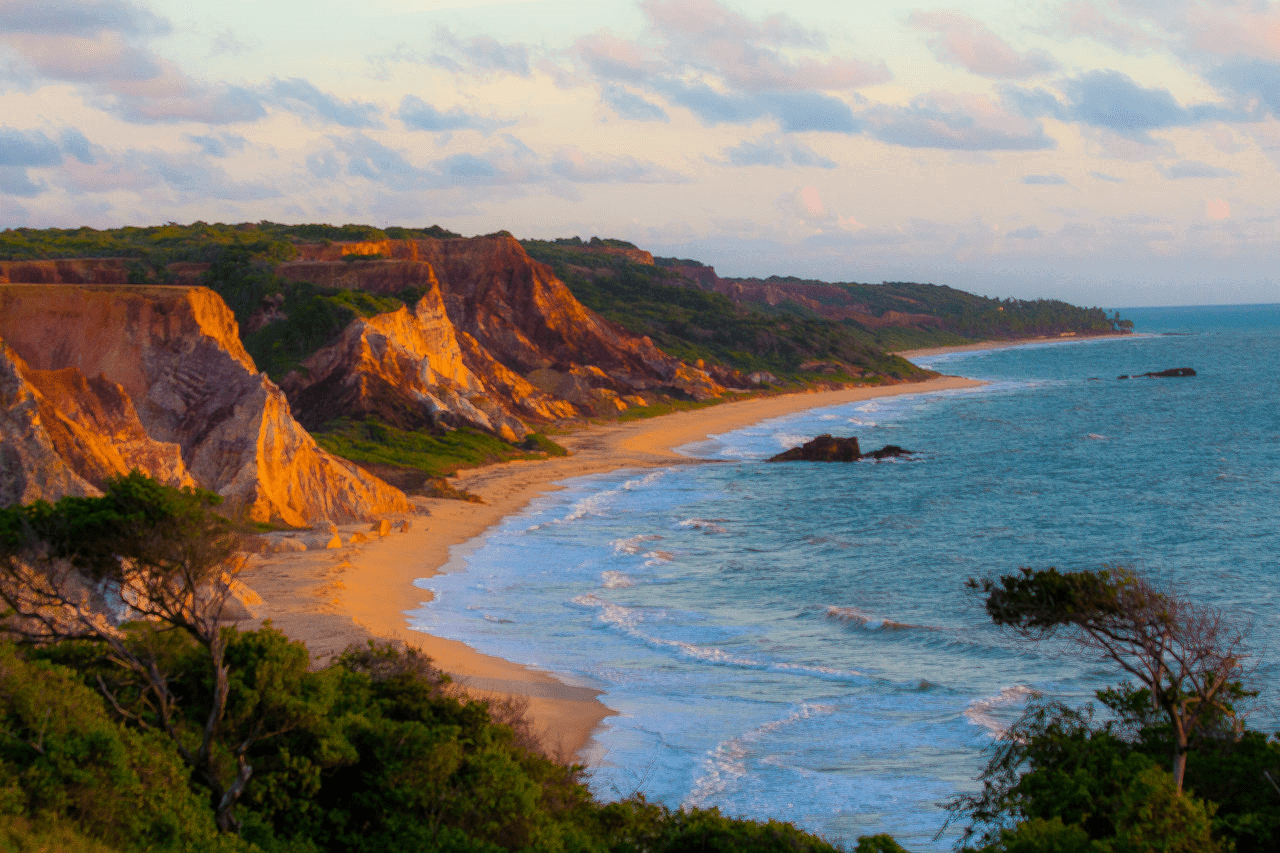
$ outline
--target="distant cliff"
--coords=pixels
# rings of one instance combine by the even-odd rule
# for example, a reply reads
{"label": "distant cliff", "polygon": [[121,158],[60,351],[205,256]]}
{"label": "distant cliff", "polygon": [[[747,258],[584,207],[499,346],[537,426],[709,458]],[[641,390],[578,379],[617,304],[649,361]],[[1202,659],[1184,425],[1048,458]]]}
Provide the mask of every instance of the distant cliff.
{"label": "distant cliff", "polygon": [[194,483],[223,495],[231,509],[241,509],[253,520],[301,526],[325,519],[349,521],[412,508],[399,491],[322,450],[292,416],[284,393],[258,370],[241,344],[235,319],[218,294],[204,288],[140,286],[88,286],[46,284],[0,284],[0,428],[4,428],[0,503],[96,492],[104,477],[136,467],[174,485]]}

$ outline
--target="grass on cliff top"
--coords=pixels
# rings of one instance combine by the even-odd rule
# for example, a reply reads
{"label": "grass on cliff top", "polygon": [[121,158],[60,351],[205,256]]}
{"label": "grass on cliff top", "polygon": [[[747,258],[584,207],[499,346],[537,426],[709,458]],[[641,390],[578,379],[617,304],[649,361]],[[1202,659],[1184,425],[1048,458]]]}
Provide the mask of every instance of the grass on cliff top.
{"label": "grass on cliff top", "polygon": [[439,434],[398,429],[371,418],[360,420],[342,418],[329,423],[313,434],[317,441],[326,451],[359,464],[396,469],[411,469],[424,475],[423,479],[450,476],[461,469],[516,459],[531,459],[566,455],[566,450],[544,435],[532,434],[519,445],[513,445],[489,434],[470,429],[458,429]]}

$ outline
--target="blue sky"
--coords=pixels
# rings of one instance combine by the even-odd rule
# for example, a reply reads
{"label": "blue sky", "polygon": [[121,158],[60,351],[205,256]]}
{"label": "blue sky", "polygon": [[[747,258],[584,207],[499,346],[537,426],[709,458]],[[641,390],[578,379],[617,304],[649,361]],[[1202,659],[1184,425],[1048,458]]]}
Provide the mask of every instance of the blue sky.
{"label": "blue sky", "polygon": [[1090,0],[942,3],[805,0],[641,0],[637,2],[410,0],[255,0],[0,0],[0,227],[153,225],[167,221],[313,221],[443,226],[469,235],[507,229],[521,237],[618,236],[662,254],[702,259],[726,275],[792,274],[851,281],[914,280],[949,284],[993,296],[1053,297],[1106,306],[1280,301],[1280,2],[1184,0]]}

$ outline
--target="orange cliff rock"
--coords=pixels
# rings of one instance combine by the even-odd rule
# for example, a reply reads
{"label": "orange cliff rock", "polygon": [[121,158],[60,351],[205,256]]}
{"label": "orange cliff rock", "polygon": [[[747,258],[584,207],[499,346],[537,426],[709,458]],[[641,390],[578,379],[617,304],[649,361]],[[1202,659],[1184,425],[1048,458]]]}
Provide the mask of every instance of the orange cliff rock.
{"label": "orange cliff rock", "polygon": [[[201,287],[0,285],[0,337],[7,346],[0,368],[3,441],[0,470],[7,472],[12,458],[23,471],[20,501],[92,492],[104,476],[133,465],[177,484],[190,480],[223,496],[232,510],[243,509],[252,520],[302,526],[322,520],[351,521],[412,509],[403,493],[322,450],[292,416],[283,392],[258,371],[240,343],[235,318],[218,295]],[[176,446],[181,459],[174,461],[165,444]]]}
{"label": "orange cliff rock", "polygon": [[[468,370],[493,392],[485,397],[491,419],[495,409],[533,420],[553,420],[580,415],[605,414],[646,402],[641,395],[649,392],[707,399],[725,392],[706,372],[660,351],[649,339],[624,331],[584,308],[547,265],[531,260],[517,240],[504,234],[466,239],[428,239],[299,246],[299,260],[281,264],[276,272],[287,279],[390,295],[410,287],[425,288],[432,313],[437,286]],[[291,396],[302,389],[296,384],[290,384]]]}
{"label": "orange cliff rock", "polygon": [[[573,408],[549,397],[505,369],[467,342],[472,358],[467,359],[447,312],[431,265],[415,263],[410,286],[428,289],[414,307],[353,321],[335,341],[313,354],[280,382],[302,424],[318,426],[338,413],[355,416],[373,415],[400,428],[475,426],[514,442],[530,432],[515,413],[549,420],[573,416]],[[479,373],[468,366],[468,361],[481,367]]]}

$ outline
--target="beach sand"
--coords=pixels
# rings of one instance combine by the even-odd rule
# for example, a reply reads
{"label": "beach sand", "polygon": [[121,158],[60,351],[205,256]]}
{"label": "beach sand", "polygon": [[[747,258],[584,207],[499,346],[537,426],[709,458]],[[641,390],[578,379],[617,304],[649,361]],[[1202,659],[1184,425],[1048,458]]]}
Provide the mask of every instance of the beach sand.
{"label": "beach sand", "polygon": [[[567,457],[511,462],[463,471],[454,479],[457,486],[480,496],[484,503],[417,498],[421,514],[411,519],[411,529],[381,537],[368,532],[369,542],[332,549],[322,547],[329,534],[298,534],[313,550],[253,556],[240,579],[260,597],[247,627],[268,619],[288,636],[306,643],[314,658],[322,662],[355,644],[376,640],[400,641],[418,648],[473,695],[523,702],[535,732],[550,752],[570,761],[587,745],[596,726],[611,713],[594,689],[566,684],[547,673],[479,653],[464,644],[410,629],[406,614],[430,600],[430,592],[414,587],[413,580],[465,568],[465,554],[479,546],[485,532],[567,479],[622,469],[637,469],[695,462],[674,452],[673,448],[789,413],[873,398],[979,386],[983,383],[958,377],[942,377],[925,382],[748,399],[636,421],[595,425],[556,439],[571,452]],[[343,541],[365,526],[343,528]]]}

